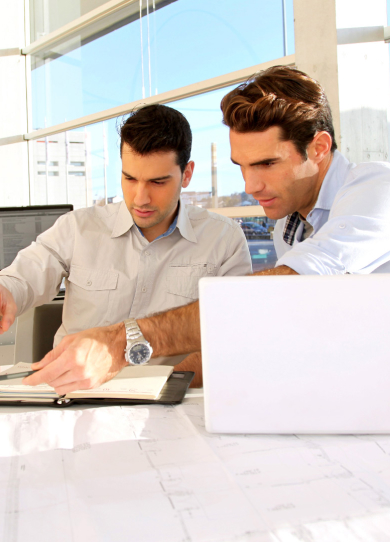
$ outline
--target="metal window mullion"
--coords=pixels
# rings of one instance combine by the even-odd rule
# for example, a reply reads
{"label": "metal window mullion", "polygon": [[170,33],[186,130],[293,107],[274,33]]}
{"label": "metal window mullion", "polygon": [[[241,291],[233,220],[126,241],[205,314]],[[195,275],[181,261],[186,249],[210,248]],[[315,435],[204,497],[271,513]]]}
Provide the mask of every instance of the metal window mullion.
{"label": "metal window mullion", "polygon": [[112,0],[110,1],[67,24],[45,36],[35,41],[22,49],[22,54],[27,55],[36,53],[41,50],[70,38],[76,33],[80,32],[96,22],[104,19],[127,6],[137,3],[140,0]]}
{"label": "metal window mullion", "polygon": [[89,115],[70,121],[24,134],[24,140],[31,140],[40,138],[89,125],[120,116],[128,113],[138,106],[156,103],[169,103],[199,95],[223,88],[246,80],[259,71],[267,68],[276,64],[285,65],[295,65],[295,55],[289,55],[289,56],[276,59],[257,65],[203,81],[146,98],[137,100],[126,104]]}
{"label": "metal window mullion", "polygon": [[282,12],[283,32],[283,47],[284,55],[287,56],[287,48],[288,50],[287,41],[287,24],[286,7],[285,0],[282,0]]}
{"label": "metal window mullion", "polygon": [[[26,101],[26,114],[27,131],[32,130],[32,101],[31,78],[31,58],[27,55],[25,58],[25,79]],[[29,205],[32,205],[34,189],[32,185],[33,175],[33,153],[32,144],[27,140],[27,172],[28,190],[29,192],[28,197]],[[25,44],[30,44],[30,19],[29,0],[24,0],[24,26]]]}

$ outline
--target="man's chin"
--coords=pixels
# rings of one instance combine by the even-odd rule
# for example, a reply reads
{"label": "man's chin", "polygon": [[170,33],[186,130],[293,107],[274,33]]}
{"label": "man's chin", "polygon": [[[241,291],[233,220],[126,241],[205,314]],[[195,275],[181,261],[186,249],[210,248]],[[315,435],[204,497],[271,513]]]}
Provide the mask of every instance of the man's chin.
{"label": "man's chin", "polygon": [[274,220],[279,220],[285,217],[288,213],[287,214],[281,210],[266,208],[263,207],[264,212],[267,217],[268,218]]}
{"label": "man's chin", "polygon": [[141,216],[133,210],[130,211],[130,212],[134,222],[138,227],[150,227],[154,225],[159,222],[158,217],[156,212],[151,213],[149,216]]}

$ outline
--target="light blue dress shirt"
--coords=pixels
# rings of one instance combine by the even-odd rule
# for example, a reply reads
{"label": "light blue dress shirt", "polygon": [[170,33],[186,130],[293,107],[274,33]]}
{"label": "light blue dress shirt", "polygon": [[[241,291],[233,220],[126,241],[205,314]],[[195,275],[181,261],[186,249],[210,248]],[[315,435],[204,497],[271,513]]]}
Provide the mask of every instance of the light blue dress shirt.
{"label": "light blue dress shirt", "polygon": [[314,227],[310,237],[301,242],[303,223],[299,225],[292,247],[283,240],[283,234],[286,218],[278,221],[274,233],[274,242],[278,259],[276,266],[286,265],[300,274],[318,274],[325,275],[350,273],[365,274],[376,272],[390,272],[390,164],[383,162],[362,163],[358,165],[351,163],[336,150],[331,165],[325,177],[315,206],[307,217],[307,221]]}

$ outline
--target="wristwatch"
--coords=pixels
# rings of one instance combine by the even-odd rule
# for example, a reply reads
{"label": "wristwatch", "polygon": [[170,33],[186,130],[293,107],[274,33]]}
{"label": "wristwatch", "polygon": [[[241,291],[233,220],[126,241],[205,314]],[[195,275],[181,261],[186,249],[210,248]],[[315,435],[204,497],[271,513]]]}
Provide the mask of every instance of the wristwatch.
{"label": "wristwatch", "polygon": [[144,337],[139,327],[137,321],[133,318],[124,320],[127,342],[125,350],[125,360],[131,365],[142,365],[148,363],[151,357],[153,350],[149,342]]}

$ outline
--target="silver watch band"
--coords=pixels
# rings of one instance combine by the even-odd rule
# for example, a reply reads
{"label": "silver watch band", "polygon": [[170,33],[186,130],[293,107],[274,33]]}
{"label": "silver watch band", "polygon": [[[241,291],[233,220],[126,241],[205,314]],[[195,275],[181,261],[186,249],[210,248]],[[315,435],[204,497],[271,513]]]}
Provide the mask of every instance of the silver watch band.
{"label": "silver watch band", "polygon": [[135,318],[125,319],[124,321],[126,337],[125,360],[131,365],[142,365],[148,362],[153,352],[153,349],[142,333]]}
{"label": "silver watch band", "polygon": [[126,333],[127,347],[129,347],[132,343],[138,339],[140,339],[146,341],[139,327],[137,322],[134,318],[130,318],[125,320],[124,321]]}

